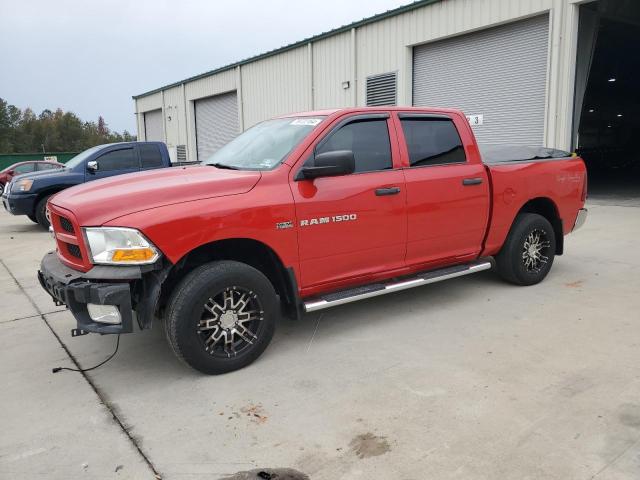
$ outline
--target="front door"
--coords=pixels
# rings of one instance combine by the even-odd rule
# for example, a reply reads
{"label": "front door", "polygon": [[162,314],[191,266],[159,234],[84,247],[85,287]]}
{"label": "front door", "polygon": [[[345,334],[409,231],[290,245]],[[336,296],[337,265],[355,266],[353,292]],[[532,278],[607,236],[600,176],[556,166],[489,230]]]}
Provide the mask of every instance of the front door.
{"label": "front door", "polygon": [[[406,221],[404,177],[401,169],[397,169],[399,152],[394,132],[390,141],[389,114],[369,114],[349,117],[340,121],[315,145],[315,154],[339,150],[352,150],[355,160],[355,172],[348,175],[291,181],[296,208],[301,278],[302,288],[343,281],[403,267],[406,244]],[[307,161],[313,163],[313,153]]]}

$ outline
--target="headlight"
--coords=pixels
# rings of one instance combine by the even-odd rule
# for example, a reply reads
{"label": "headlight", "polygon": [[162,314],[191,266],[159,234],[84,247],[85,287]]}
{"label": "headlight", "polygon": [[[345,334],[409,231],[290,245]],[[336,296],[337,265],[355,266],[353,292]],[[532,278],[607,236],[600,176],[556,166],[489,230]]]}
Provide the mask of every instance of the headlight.
{"label": "headlight", "polygon": [[33,184],[33,179],[21,179],[23,180],[18,180],[13,184],[12,191],[17,192],[29,192]]}
{"label": "headlight", "polygon": [[135,229],[130,228],[112,227],[96,227],[94,228],[85,228],[84,230],[93,264],[150,264],[155,262],[161,255],[154,245]]}

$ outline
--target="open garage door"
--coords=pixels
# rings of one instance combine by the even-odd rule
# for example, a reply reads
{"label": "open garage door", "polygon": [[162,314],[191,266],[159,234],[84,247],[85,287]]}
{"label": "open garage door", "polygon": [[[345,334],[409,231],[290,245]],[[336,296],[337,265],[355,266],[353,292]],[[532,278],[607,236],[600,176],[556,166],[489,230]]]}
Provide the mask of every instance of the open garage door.
{"label": "open garage door", "polygon": [[237,101],[237,96],[236,91],[195,101],[196,137],[198,161],[204,161],[219,149],[238,135],[239,131]]}
{"label": "open garage door", "polygon": [[637,113],[640,108],[640,91],[638,84],[640,68],[640,4],[637,0],[601,0],[580,6],[580,17],[576,66],[574,129],[574,145],[587,164],[590,195],[621,196],[638,198],[640,194],[640,164],[637,153],[637,138],[640,131],[640,118]]}
{"label": "open garage door", "polygon": [[162,109],[144,112],[145,141],[164,141],[163,128],[163,122]]}
{"label": "open garage door", "polygon": [[413,105],[418,106],[459,108],[469,115],[477,115],[474,132],[479,142],[522,145],[539,145],[543,144],[548,47],[549,23],[548,14],[525,20],[415,47],[413,61]]}

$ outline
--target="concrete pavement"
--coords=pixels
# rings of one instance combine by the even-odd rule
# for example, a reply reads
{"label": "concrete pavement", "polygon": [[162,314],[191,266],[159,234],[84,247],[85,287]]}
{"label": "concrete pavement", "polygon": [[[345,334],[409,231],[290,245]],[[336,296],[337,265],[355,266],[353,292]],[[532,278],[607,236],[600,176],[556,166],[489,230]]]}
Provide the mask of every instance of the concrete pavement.
{"label": "concrete pavement", "polygon": [[525,288],[507,285],[488,272],[341,307],[305,317],[301,323],[280,321],[273,343],[258,361],[242,371],[218,377],[204,377],[175,360],[158,324],[151,331],[122,336],[119,354],[103,367],[83,375],[65,371],[52,375],[51,366],[73,366],[72,355],[83,368],[97,363],[114,351],[114,336],[69,337],[74,321],[69,313],[56,308],[34,278],[41,255],[54,246],[51,237],[24,218],[0,213],[0,277],[3,309],[0,318],[0,425],[0,478],[118,478],[215,479],[258,468],[277,467],[296,469],[314,480],[376,478],[419,479],[632,479],[640,477],[640,250],[640,209],[636,201],[617,206],[595,201],[590,206],[590,217],[584,228],[566,239],[565,252],[542,285]]}

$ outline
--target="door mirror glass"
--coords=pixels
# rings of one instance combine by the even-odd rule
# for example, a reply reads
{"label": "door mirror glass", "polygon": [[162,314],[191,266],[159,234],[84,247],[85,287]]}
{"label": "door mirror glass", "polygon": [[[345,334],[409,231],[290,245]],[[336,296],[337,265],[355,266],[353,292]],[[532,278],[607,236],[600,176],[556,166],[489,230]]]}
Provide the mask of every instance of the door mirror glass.
{"label": "door mirror glass", "polygon": [[93,173],[95,173],[99,168],[98,162],[96,161],[88,161],[87,164],[87,170]]}
{"label": "door mirror glass", "polygon": [[355,161],[353,152],[350,150],[337,150],[315,155],[313,165],[303,167],[302,172],[302,176],[306,179],[311,179],[320,177],[344,175],[353,173],[355,169]]}

